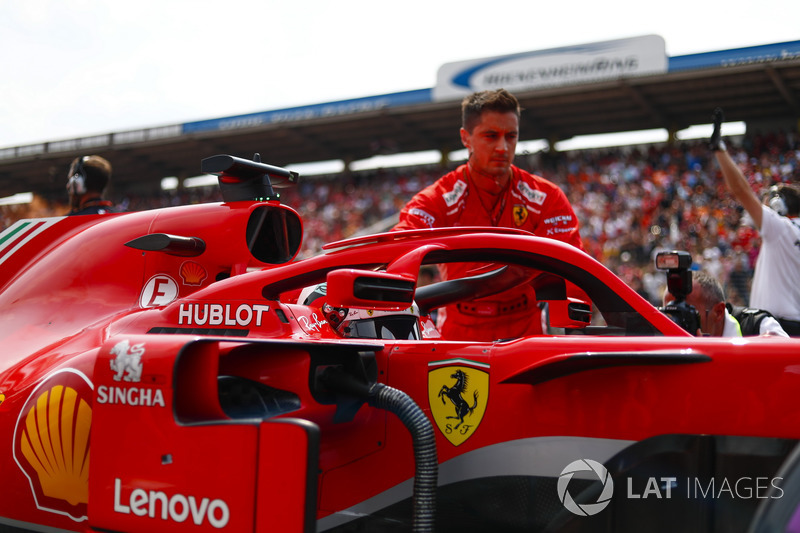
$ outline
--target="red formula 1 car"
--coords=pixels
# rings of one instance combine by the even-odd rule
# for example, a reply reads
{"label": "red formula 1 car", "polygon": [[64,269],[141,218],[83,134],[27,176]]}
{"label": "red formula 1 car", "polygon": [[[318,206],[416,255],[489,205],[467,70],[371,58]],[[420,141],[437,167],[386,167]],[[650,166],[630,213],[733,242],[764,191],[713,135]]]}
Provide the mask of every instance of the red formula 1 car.
{"label": "red formula 1 car", "polygon": [[[291,184],[298,176],[282,169],[225,155],[203,160],[203,170],[218,175],[225,202],[121,214],[22,220],[0,235],[0,531],[526,531],[771,531],[796,528],[800,483],[795,449],[800,433],[800,343],[794,338],[695,338],[588,255],[564,243],[511,230],[464,228],[386,233],[335,243],[316,257],[294,262],[303,229],[297,213],[277,200],[273,187]],[[443,306],[493,294],[525,283],[533,287],[543,318],[543,334],[488,342],[441,338],[429,316]],[[416,286],[421,266],[459,262],[487,265],[467,278]],[[570,298],[575,285],[586,299]]]}

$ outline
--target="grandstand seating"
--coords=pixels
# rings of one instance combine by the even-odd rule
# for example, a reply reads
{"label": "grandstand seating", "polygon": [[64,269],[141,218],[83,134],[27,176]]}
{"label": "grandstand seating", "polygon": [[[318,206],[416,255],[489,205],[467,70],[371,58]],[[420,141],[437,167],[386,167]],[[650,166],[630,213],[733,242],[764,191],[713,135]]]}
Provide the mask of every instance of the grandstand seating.
{"label": "grandstand seating", "polygon": [[[691,252],[695,262],[725,282],[732,304],[746,306],[751,275],[759,245],[758,234],[742,222],[742,210],[727,192],[713,157],[701,140],[670,145],[655,145],[589,150],[553,154],[544,152],[519,156],[517,164],[557,183],[567,192],[581,224],[581,233],[588,252],[659,306],[665,277],[653,267],[654,252],[665,249],[679,249]],[[296,189],[282,189],[282,201],[298,209],[304,220],[305,243],[299,257],[306,257],[320,252],[322,244],[364,232],[388,228],[410,196],[437,179],[446,169],[431,166],[406,169],[384,169],[342,175],[302,179]],[[800,142],[795,132],[748,136],[730,149],[757,191],[779,181],[800,182]],[[163,192],[162,196],[149,198],[126,195],[116,190],[114,199],[123,211],[220,200],[215,187]],[[3,228],[19,218],[62,215],[67,206],[37,197],[31,204],[0,207]]]}

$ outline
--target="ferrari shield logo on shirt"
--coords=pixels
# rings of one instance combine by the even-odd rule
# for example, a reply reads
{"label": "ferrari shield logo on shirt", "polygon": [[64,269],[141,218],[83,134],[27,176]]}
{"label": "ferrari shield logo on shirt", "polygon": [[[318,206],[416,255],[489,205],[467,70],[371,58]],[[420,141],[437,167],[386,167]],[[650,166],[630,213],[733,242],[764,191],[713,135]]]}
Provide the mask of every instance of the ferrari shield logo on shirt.
{"label": "ferrari shield logo on shirt", "polygon": [[459,446],[473,435],[480,424],[486,410],[489,393],[489,364],[462,359],[453,359],[429,363],[428,378],[429,403],[435,423],[444,436],[455,446]]}
{"label": "ferrari shield logo on shirt", "polygon": [[522,226],[525,222],[527,220],[528,214],[527,208],[521,204],[517,204],[513,206],[513,216],[515,224],[518,227]]}

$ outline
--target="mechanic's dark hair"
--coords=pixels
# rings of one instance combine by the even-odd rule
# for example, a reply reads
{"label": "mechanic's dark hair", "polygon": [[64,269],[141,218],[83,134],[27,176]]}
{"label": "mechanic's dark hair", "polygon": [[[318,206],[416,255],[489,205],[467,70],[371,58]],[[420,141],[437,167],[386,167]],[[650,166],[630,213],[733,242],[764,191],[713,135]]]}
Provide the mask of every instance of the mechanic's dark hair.
{"label": "mechanic's dark hair", "polygon": [[796,216],[800,215],[800,190],[796,185],[790,184],[781,184],[777,186],[778,194],[782,197],[786,206],[786,212],[787,216]]}
{"label": "mechanic's dark hair", "polygon": [[462,101],[462,127],[467,131],[471,133],[474,128],[480,120],[481,114],[485,111],[491,111],[503,113],[508,112],[514,112],[519,117],[521,110],[517,98],[504,89],[499,89],[495,90],[487,90],[474,93],[466,97]]}
{"label": "mechanic's dark hair", "polygon": [[75,157],[70,166],[69,177],[74,174],[80,165],[82,173],[85,177],[84,187],[88,192],[102,193],[110,181],[112,171],[112,167],[109,161],[102,157],[97,155]]}

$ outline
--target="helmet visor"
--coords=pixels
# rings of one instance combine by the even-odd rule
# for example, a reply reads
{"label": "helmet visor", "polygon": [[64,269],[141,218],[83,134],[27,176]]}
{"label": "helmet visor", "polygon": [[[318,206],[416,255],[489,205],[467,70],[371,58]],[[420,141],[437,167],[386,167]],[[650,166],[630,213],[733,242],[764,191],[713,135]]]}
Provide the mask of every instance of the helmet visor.
{"label": "helmet visor", "polygon": [[343,324],[342,331],[345,337],[358,338],[385,339],[408,340],[417,340],[421,339],[421,334],[417,317],[413,315],[395,315],[393,316],[382,316],[368,319],[352,320]]}

